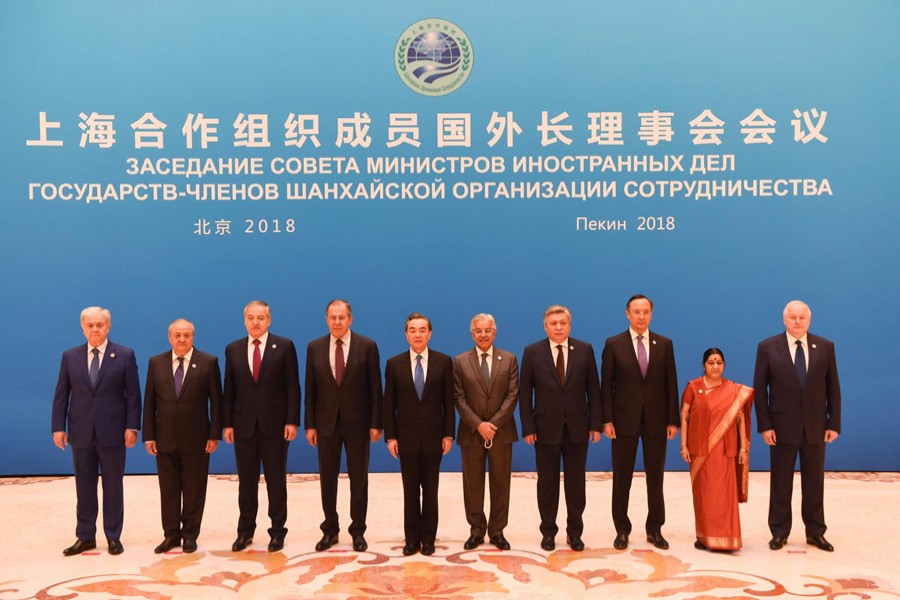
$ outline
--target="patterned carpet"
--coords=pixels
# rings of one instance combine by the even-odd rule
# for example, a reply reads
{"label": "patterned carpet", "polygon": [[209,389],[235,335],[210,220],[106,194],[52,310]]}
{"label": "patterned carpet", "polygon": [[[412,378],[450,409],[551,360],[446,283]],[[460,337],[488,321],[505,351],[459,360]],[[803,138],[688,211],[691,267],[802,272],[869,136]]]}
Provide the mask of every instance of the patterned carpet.
{"label": "patterned carpet", "polygon": [[[284,552],[268,553],[264,519],[249,551],[230,552],[236,518],[236,482],[234,476],[212,476],[199,552],[185,555],[178,549],[161,556],[151,550],[161,539],[155,476],[133,476],[126,479],[125,554],[115,557],[106,554],[105,541],[98,539],[98,550],[65,559],[60,550],[74,540],[74,481],[70,478],[0,478],[0,512],[8,522],[20,524],[16,545],[0,549],[0,599],[181,598],[487,599],[492,598],[645,598],[697,599],[778,598],[900,598],[900,577],[896,567],[900,522],[895,515],[900,481],[897,473],[830,473],[826,485],[826,516],[835,553],[825,553],[805,544],[800,526],[783,551],[772,552],[765,546],[769,536],[765,526],[767,473],[751,474],[751,501],[742,507],[744,549],[736,553],[711,553],[693,549],[693,521],[687,473],[677,472],[666,475],[668,522],[664,532],[671,544],[671,551],[656,550],[635,533],[626,552],[612,549],[613,531],[608,514],[611,485],[607,472],[589,476],[584,552],[571,552],[564,544],[564,534],[558,535],[556,552],[540,551],[533,474],[514,475],[511,524],[506,531],[514,550],[502,552],[487,544],[468,552],[461,547],[469,532],[463,516],[459,473],[441,474],[441,523],[436,555],[402,557],[402,516],[397,510],[401,486],[398,474],[373,474],[370,479],[371,499],[367,553],[352,552],[346,533],[330,552],[313,552],[321,516],[316,476],[291,475],[289,486],[289,532]],[[637,478],[632,494],[631,516],[637,527],[645,517],[643,479]],[[348,518],[348,481],[340,480],[340,516]],[[799,488],[795,495],[795,513],[799,513]],[[260,515],[265,515],[266,504],[261,498]]]}

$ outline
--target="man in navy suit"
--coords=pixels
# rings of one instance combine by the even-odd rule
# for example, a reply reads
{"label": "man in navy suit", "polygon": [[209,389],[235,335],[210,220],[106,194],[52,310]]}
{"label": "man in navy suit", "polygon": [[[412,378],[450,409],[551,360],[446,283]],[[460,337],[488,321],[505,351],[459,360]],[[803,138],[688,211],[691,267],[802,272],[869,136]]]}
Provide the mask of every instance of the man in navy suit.
{"label": "man in navy suit", "polygon": [[298,359],[293,341],[270,333],[271,315],[268,304],[257,300],[247,304],[244,309],[244,322],[248,335],[228,344],[225,353],[226,362],[223,395],[223,437],[227,443],[234,443],[236,463],[239,479],[239,518],[236,538],[231,551],[239,552],[251,544],[256,527],[260,465],[264,472],[269,504],[268,514],[271,519],[269,553],[283,549],[286,533],[287,505],[286,466],[289,443],[296,438],[300,417],[300,392]]}
{"label": "man in navy suit", "polygon": [[140,427],[141,403],[140,386],[135,356],[133,350],[108,341],[108,335],[111,325],[111,311],[100,307],[87,307],[81,313],[81,326],[88,343],[69,349],[63,353],[52,409],[52,432],[55,445],[64,451],[67,444],[71,444],[77,495],[77,513],[76,542],[62,552],[68,557],[96,547],[96,521],[98,513],[98,470],[102,472],[104,532],[108,542],[108,552],[113,555],[121,554],[124,548],[120,541],[124,514],[123,483],[126,449],[135,445]]}
{"label": "man in navy suit", "polygon": [[379,352],[375,341],[350,330],[353,319],[350,303],[337,298],[327,304],[326,320],[330,333],[309,343],[306,358],[306,390],[305,425],[307,442],[318,449],[321,501],[325,520],[320,525],[323,535],[315,547],[316,551],[324,551],[337,543],[340,527],[336,505],[338,476],[340,470],[342,447],[346,453],[347,470],[350,482],[350,503],[351,523],[348,529],[354,551],[364,552],[368,546],[365,537],[368,496],[368,475],[370,444],[382,438],[383,401]]}
{"label": "man in navy suit", "polygon": [[611,440],[613,474],[612,515],[617,534],[613,544],[616,549],[627,549],[631,525],[627,513],[638,442],[642,444],[647,487],[648,511],[645,527],[648,542],[661,549],[668,549],[668,543],[662,535],[661,528],[665,521],[663,486],[667,442],[677,435],[679,424],[677,377],[672,340],[647,329],[652,318],[653,302],[645,296],[636,293],[626,304],[626,316],[630,325],[627,331],[607,339],[602,353],[601,382],[604,410],[604,431]]}
{"label": "man in navy suit", "polygon": [[571,313],[565,306],[552,305],[544,313],[544,327],[548,337],[525,347],[520,372],[519,402],[523,437],[526,443],[535,446],[538,506],[541,519],[542,549],[549,551],[555,549],[556,522],[559,500],[559,469],[562,460],[567,510],[567,543],[573,551],[583,551],[583,514],[586,502],[586,463],[589,439],[593,444],[600,440],[603,420],[599,380],[594,351],[590,344],[570,337]]}
{"label": "man in navy suit", "polygon": [[222,385],[218,359],[193,347],[194,325],[185,319],[177,319],[169,325],[168,334],[171,349],[153,357],[149,361],[144,399],[143,438],[147,452],[156,458],[159,482],[164,540],[153,551],[159,554],[181,545],[185,553],[195,552],[205,505],[210,454],[216,450],[221,434]]}
{"label": "man in navy suit", "polygon": [[441,459],[452,447],[455,418],[453,394],[453,367],[451,357],[428,348],[433,326],[428,318],[418,313],[411,313],[406,321],[406,337],[409,344],[408,350],[388,360],[385,371],[384,410],[384,427],[387,446],[392,456],[400,460],[404,502],[404,525],[405,543],[402,553],[407,557],[420,549],[423,555],[434,555],[436,534],[438,523],[438,491]]}
{"label": "man in navy suit", "polygon": [[770,450],[771,472],[768,522],[772,537],[768,546],[773,550],[781,549],[786,542],[792,526],[791,503],[794,467],[799,453],[802,496],[801,513],[806,531],[807,543],[825,551],[833,551],[833,546],[823,537],[826,529],[823,509],[825,445],[834,441],[840,433],[841,395],[834,345],[831,341],[808,333],[812,312],[804,302],[796,300],[787,304],[782,314],[786,331],[760,342],[757,354],[754,377],[755,399],[758,429]]}

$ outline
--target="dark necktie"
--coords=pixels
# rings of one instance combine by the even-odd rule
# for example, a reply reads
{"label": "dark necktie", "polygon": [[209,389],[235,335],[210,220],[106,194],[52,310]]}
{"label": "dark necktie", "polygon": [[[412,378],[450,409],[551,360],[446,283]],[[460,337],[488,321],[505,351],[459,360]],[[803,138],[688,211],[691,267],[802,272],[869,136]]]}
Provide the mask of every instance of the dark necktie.
{"label": "dark necktie", "polygon": [[424,370],[421,363],[422,357],[420,354],[416,356],[416,365],[414,375],[414,384],[419,400],[421,401],[424,391],[425,379],[424,374]]}
{"label": "dark necktie", "polygon": [[174,383],[176,398],[181,396],[181,394],[184,376],[184,357],[178,355],[177,359],[179,364],[174,373]]}
{"label": "dark necktie", "polygon": [[490,372],[488,362],[488,355],[485,351],[482,355],[481,369],[486,388],[489,387]]}
{"label": "dark necktie", "polygon": [[565,364],[564,359],[563,348],[561,344],[556,346],[557,351],[556,368],[559,381],[560,385],[563,386],[565,385]]}
{"label": "dark necktie", "polygon": [[801,340],[796,340],[795,366],[798,377],[802,386],[805,386],[805,383],[807,370],[805,354]]}
{"label": "dark necktie", "polygon": [[261,364],[260,342],[258,339],[254,339],[253,342],[254,346],[253,357],[252,374],[254,382],[258,382]]}
{"label": "dark necktie", "polygon": [[338,387],[341,385],[344,373],[345,365],[344,354],[342,346],[343,344],[342,340],[338,339],[336,340],[335,359],[335,380]]}
{"label": "dark necktie", "polygon": [[646,351],[642,342],[643,338],[642,334],[637,337],[637,355],[640,368],[643,377],[645,377],[647,372],[648,366],[648,357]]}
{"label": "dark necktie", "polygon": [[99,375],[99,349],[95,347],[92,351],[93,356],[89,368],[89,375],[92,387],[95,387],[97,383]]}

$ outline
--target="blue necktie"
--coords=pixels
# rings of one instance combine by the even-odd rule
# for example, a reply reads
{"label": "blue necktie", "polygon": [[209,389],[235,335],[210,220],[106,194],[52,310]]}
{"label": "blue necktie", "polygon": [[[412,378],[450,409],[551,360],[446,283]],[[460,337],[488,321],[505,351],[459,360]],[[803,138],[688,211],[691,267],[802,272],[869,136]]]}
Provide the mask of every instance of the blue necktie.
{"label": "blue necktie", "polygon": [[176,398],[180,397],[182,389],[184,376],[184,357],[179,356],[177,359],[179,363],[174,373],[174,382]]}
{"label": "blue necktie", "polygon": [[425,382],[424,371],[421,363],[422,357],[421,355],[416,355],[416,365],[414,373],[414,385],[420,402],[423,396]]}
{"label": "blue necktie", "polygon": [[807,370],[805,354],[801,340],[796,340],[795,366],[798,377],[802,386],[805,386],[805,383]]}
{"label": "blue necktie", "polygon": [[92,352],[93,356],[89,368],[89,375],[92,387],[96,387],[99,375],[99,348],[93,348]]}

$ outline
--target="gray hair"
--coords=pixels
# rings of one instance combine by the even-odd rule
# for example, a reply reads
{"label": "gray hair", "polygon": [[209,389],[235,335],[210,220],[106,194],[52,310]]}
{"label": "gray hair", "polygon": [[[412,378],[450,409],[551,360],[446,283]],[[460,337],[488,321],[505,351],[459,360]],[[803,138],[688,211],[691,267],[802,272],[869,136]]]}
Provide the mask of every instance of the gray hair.
{"label": "gray hair", "polygon": [[111,313],[108,309],[97,306],[89,306],[82,310],[80,314],[80,322],[83,323],[90,316],[98,313],[103,315],[107,323],[111,325]]}
{"label": "gray hair", "polygon": [[492,314],[486,313],[480,313],[471,318],[470,325],[470,331],[475,329],[475,321],[483,320],[490,321],[493,328],[496,329],[497,327],[495,319]]}

